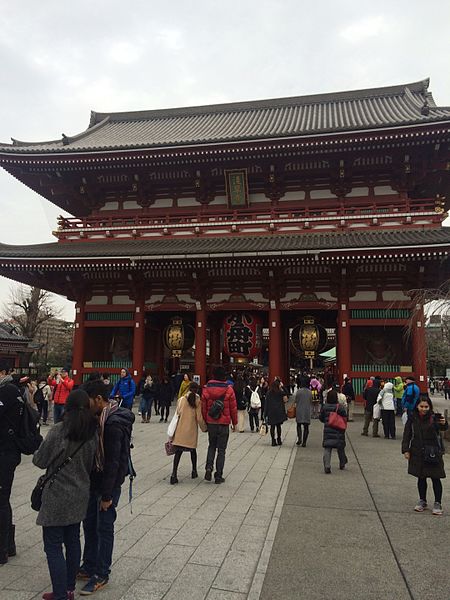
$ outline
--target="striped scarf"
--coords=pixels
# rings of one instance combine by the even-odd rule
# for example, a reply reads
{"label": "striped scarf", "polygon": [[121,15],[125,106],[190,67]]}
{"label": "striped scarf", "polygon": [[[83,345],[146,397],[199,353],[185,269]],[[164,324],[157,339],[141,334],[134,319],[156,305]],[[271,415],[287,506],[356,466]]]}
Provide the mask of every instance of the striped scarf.
{"label": "striped scarf", "polygon": [[99,419],[99,440],[95,457],[95,468],[97,472],[102,472],[104,467],[104,429],[106,422],[110,415],[117,411],[119,404],[113,400],[103,409]]}

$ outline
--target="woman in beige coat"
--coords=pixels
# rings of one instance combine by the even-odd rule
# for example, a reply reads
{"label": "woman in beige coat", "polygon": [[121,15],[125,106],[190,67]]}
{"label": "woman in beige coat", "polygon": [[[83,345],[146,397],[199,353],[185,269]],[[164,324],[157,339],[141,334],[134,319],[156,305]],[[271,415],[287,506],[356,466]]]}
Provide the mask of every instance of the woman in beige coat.
{"label": "woman in beige coat", "polygon": [[170,480],[171,484],[178,484],[177,472],[178,467],[183,451],[189,451],[191,455],[192,469],[192,479],[198,478],[197,467],[197,454],[196,450],[198,441],[198,426],[205,433],[207,428],[201,412],[201,403],[199,395],[197,394],[199,387],[197,383],[191,382],[187,393],[179,398],[177,405],[176,411],[179,416],[175,434],[172,441],[175,451],[173,466],[173,471]]}

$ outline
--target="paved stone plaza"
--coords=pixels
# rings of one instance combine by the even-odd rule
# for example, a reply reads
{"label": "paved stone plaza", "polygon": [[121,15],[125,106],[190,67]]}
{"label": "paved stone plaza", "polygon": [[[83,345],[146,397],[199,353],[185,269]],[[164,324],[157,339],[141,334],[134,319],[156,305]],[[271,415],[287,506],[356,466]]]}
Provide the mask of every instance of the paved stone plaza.
{"label": "paved stone plaza", "polygon": [[[249,433],[231,433],[225,470],[226,484],[220,485],[190,478],[190,460],[188,455],[183,456],[179,471],[180,484],[169,486],[171,460],[163,451],[167,425],[155,421],[148,424],[136,423],[134,461],[137,472],[132,513],[128,504],[128,489],[124,488],[118,517],[113,569],[109,585],[94,595],[101,599],[176,600],[185,596],[191,600],[317,599],[330,597],[338,599],[447,600],[450,596],[447,532],[450,522],[448,485],[444,482],[444,517],[432,517],[430,513],[417,514],[412,511],[417,496],[414,479],[406,474],[406,462],[400,454],[400,441],[360,437],[361,421],[350,424],[347,448],[349,463],[347,471],[339,472],[334,455],[332,475],[323,475],[321,459],[322,424],[313,420],[308,447],[296,449],[295,423],[289,422],[283,428],[284,446],[272,449],[269,438]],[[29,506],[29,495],[39,473],[26,457],[16,472],[13,500],[17,533],[18,555],[0,569],[0,600],[32,600],[51,589],[45,556],[42,548],[41,529],[35,525],[36,515]],[[200,435],[199,471],[202,475],[206,450],[206,435]]]}

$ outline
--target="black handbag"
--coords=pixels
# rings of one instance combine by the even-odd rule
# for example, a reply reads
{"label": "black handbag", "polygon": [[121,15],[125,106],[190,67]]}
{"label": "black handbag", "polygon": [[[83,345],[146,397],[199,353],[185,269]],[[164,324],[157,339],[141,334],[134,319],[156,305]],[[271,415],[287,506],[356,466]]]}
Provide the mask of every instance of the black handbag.
{"label": "black handbag", "polygon": [[32,491],[30,500],[32,509],[38,512],[41,508],[42,504],[42,497],[43,491],[46,485],[52,485],[56,478],[58,474],[65,466],[71,462],[73,458],[85,443],[84,440],[76,449],[76,450],[61,463],[52,474],[48,475],[44,475],[40,476],[36,484],[36,485]]}
{"label": "black handbag", "polygon": [[216,399],[215,400],[209,409],[208,414],[209,417],[215,420],[218,420],[222,415],[224,408],[224,403],[225,395],[224,395]]}
{"label": "black handbag", "polygon": [[425,464],[434,465],[439,464],[442,454],[441,450],[438,446],[426,445],[423,448],[423,456]]}

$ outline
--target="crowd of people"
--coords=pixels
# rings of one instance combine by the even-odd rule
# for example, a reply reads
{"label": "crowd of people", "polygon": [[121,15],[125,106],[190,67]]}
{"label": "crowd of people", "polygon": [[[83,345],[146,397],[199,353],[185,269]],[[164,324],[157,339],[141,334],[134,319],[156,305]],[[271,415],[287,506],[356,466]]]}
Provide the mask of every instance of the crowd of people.
{"label": "crowd of people", "polygon": [[[122,487],[128,475],[131,485],[135,475],[131,455],[135,404],[142,423],[149,423],[153,414],[159,416],[159,423],[169,423],[166,451],[173,459],[170,485],[179,484],[178,472],[183,452],[190,453],[192,479],[199,477],[197,449],[200,431],[208,435],[204,477],[207,482],[225,483],[225,459],[230,433],[250,431],[264,436],[270,432],[269,443],[275,447],[283,445],[282,424],[289,418],[296,419],[297,445],[306,448],[312,419],[318,419],[323,425],[323,472],[331,475],[332,449],[336,449],[340,470],[344,470],[349,462],[345,451],[347,422],[352,420],[356,395],[350,378],[346,378],[342,386],[317,374],[302,372],[291,378],[286,386],[279,376],[270,381],[263,373],[251,370],[228,372],[221,366],[214,366],[211,379],[202,387],[187,372],[160,379],[148,372],[136,386],[129,372],[123,368],[116,382],[112,382],[109,374],[92,373],[87,381],[77,388],[66,369],[34,381],[11,374],[6,363],[0,362],[0,565],[16,554],[15,535],[10,499],[15,470],[22,457],[16,442],[23,418],[24,405],[35,405],[40,425],[48,425],[52,415],[54,425],[34,453],[33,463],[45,472],[32,494],[39,492],[37,524],[42,526],[44,546],[53,589],[42,596],[46,600],[60,600],[74,597],[76,579],[84,580],[80,595],[90,595],[108,583],[114,547],[114,525]],[[429,395],[421,393],[412,375],[404,381],[399,376],[392,382],[373,375],[363,389],[364,409],[362,436],[368,436],[371,422],[373,438],[378,436],[381,421],[385,439],[396,439],[396,416],[401,416],[403,425],[402,452],[408,461],[408,473],[416,477],[419,497],[415,510],[420,513],[427,509],[427,479],[431,479],[434,494],[433,515],[442,515],[442,479],[445,475],[441,432],[448,428],[445,416],[435,412]],[[84,532],[84,549],[80,541],[81,525]],[[169,415],[172,403],[176,409]]]}

